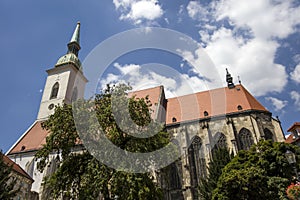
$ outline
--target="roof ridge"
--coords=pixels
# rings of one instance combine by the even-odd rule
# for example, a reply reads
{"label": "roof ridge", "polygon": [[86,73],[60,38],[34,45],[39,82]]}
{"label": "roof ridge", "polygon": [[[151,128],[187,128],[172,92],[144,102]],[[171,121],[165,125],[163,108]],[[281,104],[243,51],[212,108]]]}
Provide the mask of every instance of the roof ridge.
{"label": "roof ridge", "polygon": [[13,161],[7,156],[3,154],[1,155],[3,155],[3,159],[4,163],[5,163],[9,166],[12,166],[12,170],[17,173],[31,180],[32,181],[34,181],[32,177],[19,165]]}
{"label": "roof ridge", "polygon": [[162,85],[158,85],[160,86],[150,87],[152,88],[147,88],[139,90],[133,90],[127,93],[132,93],[139,92],[143,91],[150,90],[157,88],[162,88],[160,87],[164,88],[164,86]]}
{"label": "roof ridge", "polygon": [[39,120],[35,120],[32,124],[21,136],[11,147],[5,154],[5,155],[9,155],[7,154],[11,153],[12,150],[17,146],[20,141],[21,143],[21,141],[29,132],[34,126],[38,121]]}
{"label": "roof ridge", "polygon": [[267,110],[253,95],[242,85],[240,85],[241,89],[245,92],[242,94],[244,94],[250,107],[251,108],[259,106],[264,110],[267,111]]}

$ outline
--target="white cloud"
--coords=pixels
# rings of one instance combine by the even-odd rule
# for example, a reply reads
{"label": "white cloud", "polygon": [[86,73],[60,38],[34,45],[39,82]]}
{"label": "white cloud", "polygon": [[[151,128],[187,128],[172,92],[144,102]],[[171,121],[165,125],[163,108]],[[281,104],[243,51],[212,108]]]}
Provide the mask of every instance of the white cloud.
{"label": "white cloud", "polygon": [[296,106],[296,110],[300,111],[300,93],[295,91],[291,91],[293,92],[290,92],[291,99],[294,100],[294,105]]}
{"label": "white cloud", "polygon": [[202,79],[197,76],[190,76],[187,74],[175,74],[171,67],[169,72],[167,67],[163,73],[155,71],[149,70],[149,68],[134,64],[127,64],[122,66],[118,63],[115,63],[114,66],[119,72],[115,74],[109,73],[104,79],[100,80],[100,87],[105,88],[106,84],[114,84],[122,82],[123,83],[129,83],[133,88],[133,90],[139,90],[153,87],[163,85],[165,89],[165,93],[167,98],[189,94],[199,91],[207,90],[206,83]]}
{"label": "white cloud", "polygon": [[187,6],[188,15],[193,19],[196,20],[207,20],[206,16],[208,15],[208,12],[206,8],[201,5],[198,1],[190,1],[188,5]]}
{"label": "white cloud", "polygon": [[168,24],[170,24],[169,20],[167,19],[169,18],[164,18],[165,22]]}
{"label": "white cloud", "polygon": [[300,23],[300,7],[293,7],[293,0],[278,1],[268,0],[251,1],[251,3],[247,0],[224,0],[216,5],[216,15],[218,19],[229,18],[232,23],[237,27],[249,27],[256,37],[267,39],[272,37],[285,38],[290,34],[294,32],[296,25]]}
{"label": "white cloud", "polygon": [[224,68],[227,66],[234,77],[239,76],[241,77],[242,81],[253,94],[258,96],[263,95],[269,92],[281,92],[287,83],[287,75],[284,66],[274,63],[274,60],[278,46],[277,42],[273,41],[256,38],[249,40],[245,40],[243,37],[234,35],[234,31],[223,27],[217,30],[210,36],[206,45],[205,50],[215,64],[220,74],[224,72]]}
{"label": "white cloud", "polygon": [[117,9],[121,8],[126,9],[129,7],[130,7],[130,5],[135,1],[133,0],[113,0],[113,2],[116,8]]}
{"label": "white cloud", "polygon": [[183,4],[179,6],[179,9],[178,14],[182,14],[184,11],[184,5]]}
{"label": "white cloud", "polygon": [[274,107],[275,111],[281,111],[286,105],[287,107],[288,101],[284,100],[281,100],[274,97],[266,97],[265,99],[268,101],[270,101]]}
{"label": "white cloud", "polygon": [[159,18],[163,15],[163,10],[160,4],[159,4],[158,0],[124,0],[126,1],[120,0],[113,0],[113,2],[117,10],[119,10],[121,13],[120,19],[123,20],[128,20],[132,21],[136,24],[139,24],[145,21],[151,21],[155,20]]}
{"label": "white cloud", "polygon": [[[285,66],[275,63],[276,53],[280,45],[277,39],[283,39],[296,32],[296,26],[300,24],[300,6],[295,7],[295,1],[291,0],[284,1],[264,0],[250,2],[247,0],[223,0],[219,1],[214,1],[204,8],[210,12],[203,11],[204,7],[197,1],[192,1],[188,4],[187,8],[189,16],[195,20],[202,21],[204,16],[212,25],[211,27],[201,26],[199,33],[202,45],[216,66],[220,74],[224,73],[224,68],[228,67],[231,73],[235,77],[240,76],[242,81],[253,94],[257,96],[265,95],[271,92],[281,92],[288,81],[288,75],[286,71]],[[225,23],[229,22],[230,28]]]}
{"label": "white cloud", "polygon": [[[213,64],[210,59],[207,55],[203,48],[199,47],[195,52],[176,50],[182,56],[183,60],[188,62],[190,66],[190,71],[198,75],[201,79],[202,85],[204,84],[207,86],[206,89],[210,89],[217,88],[222,86],[222,81],[225,79],[220,77],[220,74],[217,69]],[[224,71],[220,73],[224,76]]]}
{"label": "white cloud", "polygon": [[296,66],[293,72],[290,73],[291,79],[297,83],[300,83],[300,64]]}
{"label": "white cloud", "polygon": [[177,23],[181,23],[182,21],[185,9],[184,5],[180,5],[179,8],[178,12],[177,13],[177,18],[178,16]]}
{"label": "white cloud", "polygon": [[[275,62],[276,54],[280,45],[277,39],[283,39],[296,32],[296,26],[300,24],[300,7],[295,5],[294,0],[279,1],[273,0],[261,0],[250,2],[246,0],[227,0],[213,1],[207,6],[202,5],[199,1],[193,1],[189,2],[185,9],[182,4],[179,8],[178,17],[180,22],[185,11],[193,19],[201,22],[199,32],[204,49],[215,65],[216,70],[212,71],[210,67],[203,68],[205,63],[201,59],[202,50],[199,49],[194,52],[180,52],[184,59],[193,65],[201,67],[201,74],[196,70],[190,69],[199,76],[189,77],[190,82],[195,82],[199,81],[204,83],[203,79],[221,79],[225,85],[224,79],[225,69],[227,67],[233,76],[235,82],[237,82],[237,76],[241,77],[242,82],[254,95],[259,96],[274,92],[280,94],[288,82],[288,75],[284,66]],[[127,0],[123,1],[119,0],[113,0],[116,7],[121,13],[120,19],[126,19],[138,24],[148,20],[152,21],[163,16],[163,10],[158,0]],[[295,81],[299,80],[298,66],[289,76]],[[148,74],[147,81],[156,79]],[[230,29],[228,26],[227,21],[230,23]],[[197,81],[191,81],[193,77]]]}
{"label": "white cloud", "polygon": [[297,54],[293,56],[293,58],[294,62],[299,63],[300,63],[300,54]]}
{"label": "white cloud", "polygon": [[[117,82],[119,77],[117,75],[113,74],[108,74],[106,78],[106,82],[102,84],[112,83],[116,82],[116,80]],[[103,86],[102,88],[104,88]]]}
{"label": "white cloud", "polygon": [[114,63],[114,67],[116,67],[121,73],[121,75],[125,75],[130,74],[138,75],[139,73],[140,67],[141,69],[140,65],[132,64],[122,66],[118,63]]}

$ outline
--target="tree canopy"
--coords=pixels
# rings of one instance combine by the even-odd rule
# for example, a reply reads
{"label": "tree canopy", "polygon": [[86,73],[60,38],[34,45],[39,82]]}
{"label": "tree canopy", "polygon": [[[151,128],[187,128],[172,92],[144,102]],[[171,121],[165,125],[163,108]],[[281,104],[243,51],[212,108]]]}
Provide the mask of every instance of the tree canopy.
{"label": "tree canopy", "polygon": [[300,151],[298,147],[290,144],[267,141],[260,141],[258,144],[254,145],[247,151],[242,150],[225,167],[217,183],[217,187],[213,192],[213,199],[217,200],[244,199],[264,199],[268,200],[279,199],[288,199],[286,195],[286,189],[291,182],[296,177],[292,167],[288,162],[285,156],[286,151],[289,150],[295,153],[297,158],[297,167],[299,170],[300,162]]}
{"label": "tree canopy", "polygon": [[[156,183],[153,173],[130,173],[110,168],[100,162],[85,149],[81,145],[80,139],[86,140],[83,138],[79,138],[74,121],[72,106],[70,105],[56,106],[53,116],[52,114],[47,121],[43,122],[42,127],[51,133],[46,139],[46,143],[41,150],[39,150],[35,157],[39,160],[38,167],[40,171],[45,170],[53,161],[58,162],[58,168],[53,174],[45,178],[44,183],[45,192],[44,193],[45,197],[54,199],[62,196],[77,199],[94,199],[100,195],[105,199],[112,199],[116,198],[123,199],[162,199],[162,192]],[[160,148],[169,143],[170,139],[168,134],[164,132],[160,124],[154,124],[151,128],[159,130],[157,134],[149,138],[137,138],[125,132],[123,127],[119,127],[127,124],[126,117],[123,118],[122,125],[118,123],[116,114],[124,114],[122,109],[113,112],[112,105],[113,93],[121,94],[122,98],[117,99],[118,106],[128,106],[130,114],[130,118],[135,122],[135,127],[124,127],[129,129],[134,129],[138,133],[144,131],[143,127],[149,125],[151,121],[151,112],[150,108],[151,104],[147,97],[139,99],[131,97],[128,102],[123,97],[128,98],[126,94],[130,87],[121,84],[113,87],[108,86],[102,93],[96,95],[95,99],[87,101],[81,100],[78,104],[85,105],[91,109],[86,109],[85,112],[92,110],[96,112],[97,119],[102,128],[106,137],[114,144],[120,148],[132,152],[146,152],[153,151]],[[87,134],[98,132],[92,124],[88,128]],[[101,152],[107,156],[115,156],[108,152]],[[86,115],[83,111],[80,115]]]}
{"label": "tree canopy", "polygon": [[199,196],[203,199],[207,200],[211,200],[213,191],[217,186],[217,184],[218,180],[222,173],[222,169],[228,164],[233,157],[230,153],[228,149],[224,148],[216,148],[212,153],[212,158],[208,165],[208,176],[205,178],[200,178],[199,185]]}

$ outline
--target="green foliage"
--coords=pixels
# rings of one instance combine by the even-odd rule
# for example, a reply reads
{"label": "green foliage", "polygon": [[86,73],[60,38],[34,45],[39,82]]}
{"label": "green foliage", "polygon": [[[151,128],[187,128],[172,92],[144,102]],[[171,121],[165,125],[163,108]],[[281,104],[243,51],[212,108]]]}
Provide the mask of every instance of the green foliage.
{"label": "green foliage", "polygon": [[253,145],[249,151],[240,151],[223,170],[222,174],[218,180],[217,187],[213,192],[213,199],[220,199],[224,200],[229,199],[271,199],[269,200],[278,199],[287,199],[285,191],[290,182],[293,180],[294,176],[293,168],[288,162],[285,156],[285,152],[289,150],[295,153],[297,157],[297,167],[299,170],[300,162],[300,151],[298,147],[289,144],[266,141],[260,141],[257,145]]}
{"label": "green foliage", "polygon": [[56,106],[54,114],[50,116],[48,120],[42,123],[42,128],[50,131],[51,133],[46,139],[46,143],[41,150],[39,150],[35,156],[39,158],[38,169],[42,172],[49,162],[49,154],[53,152],[59,154],[60,152],[63,159],[69,156],[72,149],[76,145],[76,141],[78,141],[79,137],[76,131],[75,123],[74,122],[72,112],[72,106],[65,104],[62,106]]}
{"label": "green foliage", "polygon": [[57,171],[52,175],[48,177],[44,180],[44,184],[45,190],[44,194],[43,199],[58,199],[61,195],[65,198],[84,199],[95,199],[99,196],[100,190],[104,196],[109,197],[108,188],[108,181],[110,178],[113,171],[100,163],[88,153],[84,152],[79,154],[71,154],[67,157],[63,161]]}
{"label": "green foliage", "polygon": [[162,199],[162,191],[160,188],[153,184],[154,179],[149,179],[149,174],[143,173],[145,174],[129,173],[119,171],[114,174],[114,175],[111,180],[111,185],[112,189],[111,192],[115,195],[113,196],[119,199],[135,200],[136,199],[149,199],[153,200]]}
{"label": "green foliage", "polygon": [[[132,152],[150,152],[160,148],[169,143],[169,136],[166,132],[162,131],[163,126],[152,121],[151,118],[150,102],[147,97],[140,99],[133,97],[128,100],[125,92],[131,88],[123,84],[111,87],[109,85],[104,92],[96,95],[95,100],[83,101],[78,101],[76,108],[69,105],[65,105],[55,108],[55,113],[49,117],[49,119],[43,123],[43,127],[51,133],[46,139],[46,143],[36,156],[39,161],[38,166],[40,171],[43,171],[50,162],[50,154],[55,153],[61,156],[60,164],[56,172],[44,180],[44,186],[46,189],[45,198],[50,199],[55,199],[61,196],[73,199],[94,199],[98,198],[99,194],[105,199],[110,199],[117,196],[120,199],[161,199],[162,195],[161,191],[153,180],[153,175],[149,173],[139,174],[133,174],[119,171],[109,168],[101,163],[85,150],[82,152],[73,151],[79,146],[79,137],[74,122],[73,112],[78,112],[79,118],[87,120],[78,121],[80,125],[86,133],[80,139],[86,144],[99,146],[99,142],[94,144],[92,138],[96,141],[102,141],[102,137],[106,137],[114,144],[122,149]],[[149,138],[138,138],[126,133],[127,130],[139,134],[145,134],[157,129],[157,134]],[[96,113],[97,124],[99,123],[104,136],[98,133],[99,131],[92,118],[87,117],[90,111]],[[113,152],[104,151],[98,152],[102,156],[107,156],[114,157]],[[124,112],[126,106],[129,108],[129,113]],[[119,109],[112,109],[116,104]],[[121,158],[116,161],[120,162]],[[134,123],[131,123],[131,118]]]}
{"label": "green foliage", "polygon": [[213,190],[217,187],[217,182],[222,173],[222,169],[229,163],[232,158],[233,157],[228,150],[229,149],[221,148],[217,148],[219,149],[215,149],[212,153],[212,158],[209,164],[208,169],[208,177],[206,178],[200,178],[199,185],[199,195],[202,199],[209,200],[212,198],[212,194]]}
{"label": "green foliage", "polygon": [[14,187],[16,183],[16,178],[10,176],[12,168],[12,166],[8,166],[5,162],[4,163],[2,151],[0,151],[0,199],[3,200],[8,200],[13,199],[16,195],[18,191],[19,190],[14,188]]}

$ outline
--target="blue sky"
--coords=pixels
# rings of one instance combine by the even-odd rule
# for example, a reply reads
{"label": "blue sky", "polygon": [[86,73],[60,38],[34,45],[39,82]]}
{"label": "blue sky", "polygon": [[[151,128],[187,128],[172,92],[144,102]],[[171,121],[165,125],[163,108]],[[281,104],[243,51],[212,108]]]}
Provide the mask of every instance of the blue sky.
{"label": "blue sky", "polygon": [[[300,80],[300,2],[296,0],[261,0],[257,1],[237,0],[218,0],[214,1],[202,0],[196,1],[144,0],[65,1],[4,0],[0,2],[0,51],[1,65],[0,69],[1,79],[1,127],[0,148],[6,151],[23,133],[33,123],[36,118],[46,78],[46,70],[52,68],[59,57],[66,53],[67,46],[77,21],[81,21],[81,48],[79,58],[83,61],[88,54],[100,43],[113,35],[133,28],[149,26],[167,28],[182,32],[201,44],[200,48],[204,50],[215,64],[221,78],[225,78],[225,67],[228,67],[237,84],[237,76],[241,77],[242,83],[260,102],[272,112],[274,116],[278,115],[281,121],[284,132],[294,121],[299,121],[300,103],[300,92],[299,88]],[[168,95],[184,93],[184,88],[171,78],[155,72],[141,78],[140,70],[146,63],[162,63],[161,67],[168,66],[173,68],[181,73],[180,78],[188,81],[195,91],[203,90],[203,80],[210,73],[199,75],[190,65],[199,65],[200,61],[197,57],[197,51],[192,54],[182,54],[182,58],[172,54],[151,50],[144,50],[123,55],[110,66],[103,81],[113,81],[118,80],[127,73],[134,86],[138,88],[149,81],[158,84],[164,84]]]}

